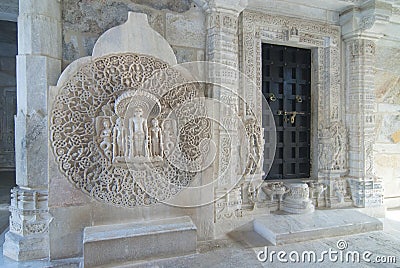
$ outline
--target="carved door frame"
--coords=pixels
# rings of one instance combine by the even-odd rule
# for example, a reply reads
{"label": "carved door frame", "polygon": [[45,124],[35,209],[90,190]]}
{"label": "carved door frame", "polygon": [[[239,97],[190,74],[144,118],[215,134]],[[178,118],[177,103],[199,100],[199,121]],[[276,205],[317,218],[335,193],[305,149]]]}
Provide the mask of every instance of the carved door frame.
{"label": "carved door frame", "polygon": [[241,92],[250,108],[255,112],[258,119],[262,119],[261,67],[261,44],[266,43],[311,49],[311,82],[311,137],[310,152],[311,163],[310,178],[317,179],[321,168],[318,160],[321,149],[319,137],[323,130],[336,122],[342,125],[342,119],[343,87],[341,83],[341,60],[340,45],[341,39],[340,26],[333,25],[321,22],[295,18],[271,13],[263,13],[245,9],[240,16],[239,37],[240,70],[256,84],[256,88],[247,88]]}

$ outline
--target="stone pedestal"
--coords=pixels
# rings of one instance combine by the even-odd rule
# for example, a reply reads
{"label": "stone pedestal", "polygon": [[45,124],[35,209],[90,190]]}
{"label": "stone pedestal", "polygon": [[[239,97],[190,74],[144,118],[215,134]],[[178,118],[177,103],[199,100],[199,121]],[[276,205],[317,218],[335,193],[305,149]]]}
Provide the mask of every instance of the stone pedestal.
{"label": "stone pedestal", "polygon": [[289,191],[285,197],[284,201],[282,202],[281,209],[286,212],[297,214],[302,214],[314,212],[314,206],[309,198],[309,189],[307,184],[303,183],[290,183],[292,184],[287,184]]}
{"label": "stone pedestal", "polygon": [[47,206],[47,191],[43,191],[25,190],[17,187],[12,190],[12,197],[10,209],[11,214],[10,219],[10,229],[5,238],[5,242],[3,246],[3,254],[8,257],[19,261],[26,260],[46,258],[48,254],[49,243],[48,228],[51,218]]}
{"label": "stone pedestal", "polygon": [[107,225],[88,227],[84,229],[83,245],[84,255],[84,263],[85,267],[97,267],[103,265],[123,263],[124,262],[175,256],[195,253],[197,244],[196,227],[188,216],[183,217],[123,224]]}

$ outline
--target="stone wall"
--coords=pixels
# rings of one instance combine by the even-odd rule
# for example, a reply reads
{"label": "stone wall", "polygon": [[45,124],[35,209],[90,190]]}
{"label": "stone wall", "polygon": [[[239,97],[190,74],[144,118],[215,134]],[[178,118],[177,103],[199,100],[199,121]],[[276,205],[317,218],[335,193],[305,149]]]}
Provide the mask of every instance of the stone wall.
{"label": "stone wall", "polygon": [[148,15],[149,24],[169,42],[172,47],[177,58],[178,63],[192,61],[204,60],[204,54],[206,38],[205,19],[205,15],[203,9],[189,0],[164,0],[160,1],[154,0],[149,1],[137,0],[99,0],[95,1],[81,0],[77,1],[73,0],[65,0],[62,7],[63,13],[63,68],[73,61],[77,59],[91,54],[94,45],[99,36],[107,30],[113,27],[121,24],[127,20],[128,11],[139,12],[144,13]]}
{"label": "stone wall", "polygon": [[16,58],[15,58],[17,51],[17,26],[15,22],[4,21],[0,21],[0,170],[9,170],[15,169],[14,142],[14,116],[16,113]]}
{"label": "stone wall", "polygon": [[400,67],[398,64],[400,61],[400,48],[378,44],[376,52],[377,57],[376,66],[376,79],[375,79],[377,103],[376,128],[375,161],[377,176],[384,178],[384,194],[385,200],[384,202],[387,207],[400,207],[400,141],[391,136],[400,131]]}

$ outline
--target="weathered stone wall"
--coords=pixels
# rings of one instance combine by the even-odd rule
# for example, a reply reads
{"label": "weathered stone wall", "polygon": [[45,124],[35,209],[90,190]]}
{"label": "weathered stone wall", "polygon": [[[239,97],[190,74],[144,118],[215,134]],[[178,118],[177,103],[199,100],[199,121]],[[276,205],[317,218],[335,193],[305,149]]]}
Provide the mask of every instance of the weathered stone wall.
{"label": "weathered stone wall", "polygon": [[4,21],[0,21],[0,170],[10,170],[15,169],[15,165],[14,126],[14,116],[16,113],[16,64],[17,42],[17,26],[15,22]]}
{"label": "weathered stone wall", "polygon": [[189,0],[152,0],[148,1],[140,0],[99,0],[95,1],[81,0],[63,0],[63,68],[73,61],[81,57],[90,55],[94,45],[99,36],[107,30],[115,26],[120,25],[127,20],[128,11],[139,12],[144,13],[148,15],[149,24],[169,42],[173,49],[176,55],[178,63],[191,61],[204,60],[204,54],[206,38],[205,19],[205,15],[203,9],[197,6]]}
{"label": "weathered stone wall", "polygon": [[384,178],[384,189],[385,205],[389,207],[396,207],[400,206],[400,142],[393,139],[392,135],[400,130],[400,67],[398,63],[400,62],[400,48],[386,46],[378,44],[376,52],[376,79],[375,79],[377,103],[376,132],[375,157],[376,171],[378,176]]}

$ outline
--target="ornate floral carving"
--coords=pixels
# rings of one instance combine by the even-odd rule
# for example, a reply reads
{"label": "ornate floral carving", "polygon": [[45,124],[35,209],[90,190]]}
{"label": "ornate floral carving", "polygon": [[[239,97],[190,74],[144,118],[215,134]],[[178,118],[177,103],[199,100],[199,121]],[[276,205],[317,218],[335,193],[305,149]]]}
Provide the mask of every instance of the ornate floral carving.
{"label": "ornate floral carving", "polygon": [[[210,124],[207,118],[200,118],[206,114],[201,102],[191,102],[199,94],[197,84],[186,83],[181,74],[161,61],[149,56],[127,53],[97,58],[83,66],[62,85],[54,103],[51,118],[50,134],[53,150],[60,169],[75,186],[98,200],[118,206],[129,207],[140,205],[148,205],[167,200],[184,188],[195,178],[196,172],[192,172],[193,165],[198,168],[202,155],[201,146],[203,141],[210,138]],[[203,112],[193,114],[193,109]]]}

